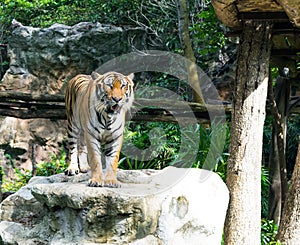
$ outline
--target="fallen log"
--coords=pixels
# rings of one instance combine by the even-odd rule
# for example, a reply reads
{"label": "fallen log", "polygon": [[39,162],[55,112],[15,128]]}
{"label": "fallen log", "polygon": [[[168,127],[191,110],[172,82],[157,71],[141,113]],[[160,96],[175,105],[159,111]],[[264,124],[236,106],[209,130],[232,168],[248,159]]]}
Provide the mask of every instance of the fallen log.
{"label": "fallen log", "polygon": [[[136,99],[132,109],[128,116],[128,119],[134,121],[152,121],[175,122],[181,121],[187,123],[193,118],[195,118],[200,122],[209,122],[211,117],[222,114],[225,115],[225,113],[229,115],[231,109],[230,105],[224,105],[220,104],[214,105],[211,104],[205,105],[183,101],[178,101],[171,99]],[[0,116],[9,116],[23,119],[38,118],[48,118],[54,120],[62,120],[66,119],[64,100],[64,95],[36,95],[27,93],[0,91]]]}

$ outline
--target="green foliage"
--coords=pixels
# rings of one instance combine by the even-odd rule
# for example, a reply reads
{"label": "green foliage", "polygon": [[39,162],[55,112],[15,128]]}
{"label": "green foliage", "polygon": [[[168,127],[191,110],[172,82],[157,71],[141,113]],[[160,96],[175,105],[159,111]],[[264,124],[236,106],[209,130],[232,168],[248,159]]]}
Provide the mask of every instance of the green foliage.
{"label": "green foliage", "polygon": [[159,2],[155,2],[131,0],[114,0],[110,1],[102,0],[85,0],[77,1],[63,0],[59,1],[55,0],[4,0],[0,5],[0,28],[3,31],[8,31],[12,20],[15,19],[24,25],[28,25],[36,27],[48,27],[55,23],[59,23],[67,25],[72,25],[86,21],[117,25],[127,25],[144,27],[148,32],[154,36],[159,37],[160,41],[173,49],[175,48],[174,43],[180,43],[175,31],[177,20],[176,11],[176,6],[173,2],[164,1],[164,3]]}
{"label": "green foliage", "polygon": [[[200,168],[205,167],[203,168],[211,170],[215,172],[225,181],[226,179],[227,163],[227,159],[229,155],[228,151],[229,149],[230,132],[230,128],[228,124],[222,125],[217,124],[215,125],[212,124],[212,127],[199,127],[199,133],[200,137],[199,148],[196,161],[192,167]],[[220,146],[220,141],[221,143],[223,138],[225,141],[224,150],[219,154]],[[212,159],[207,159],[208,155],[210,151],[213,152],[217,152],[219,155],[213,155]],[[208,166],[203,166],[204,163]],[[225,135],[221,135],[224,133],[225,131]]]}
{"label": "green foliage", "polygon": [[224,34],[224,31],[214,12],[213,6],[211,4],[207,4],[207,7],[202,10],[202,11],[195,15],[194,23],[190,29],[193,41],[193,44],[197,59],[197,61],[201,68],[205,70],[208,68],[209,63],[214,57],[220,49],[224,48],[227,40]]}
{"label": "green foliage", "polygon": [[2,166],[0,166],[0,183],[2,183],[3,177],[4,175],[4,171]]}
{"label": "green foliage", "polygon": [[[179,39],[177,10],[176,1],[172,1],[160,0],[162,1],[114,0],[109,1],[103,0],[76,0],[72,1],[68,0],[3,0],[0,4],[0,30],[5,37],[14,18],[22,24],[37,27],[48,27],[55,23],[59,23],[67,25],[73,25],[79,22],[97,22],[116,25],[126,25],[137,26],[145,28],[149,35],[151,45],[155,47],[164,46],[174,52],[180,52],[181,48]],[[197,55],[205,63],[209,54],[217,52],[219,48],[224,47],[225,38],[209,1],[202,1],[203,7],[200,8],[191,1],[190,4],[191,28],[191,36],[193,40]]]}
{"label": "green foliage", "polygon": [[[14,160],[11,156],[7,154],[6,157],[8,160],[7,164],[13,169],[14,174],[15,178],[13,180],[9,179],[5,176],[2,168],[1,167],[0,174],[3,176],[2,189],[3,192],[15,192],[28,183],[28,182],[32,177],[32,172],[28,170],[22,169],[17,168],[14,164]],[[66,153],[64,152],[63,151],[59,157],[55,155],[52,158],[51,162],[42,162],[38,164],[37,165],[37,175],[40,176],[48,176],[64,172],[67,166],[66,165],[65,161],[66,157]]]}
{"label": "green foliage", "polygon": [[271,70],[272,85],[275,86],[276,82],[277,79],[279,75],[279,71],[278,67],[271,67],[270,71]]}
{"label": "green foliage", "polygon": [[4,192],[14,192],[18,190],[22,187],[27,184],[30,179],[31,179],[32,175],[31,171],[23,169],[13,168],[15,177],[13,180],[8,180],[5,176],[3,177],[2,190]]}
{"label": "green foliage", "polygon": [[261,224],[261,244],[264,245],[278,245],[282,244],[280,242],[276,240],[276,238],[278,227],[274,222],[275,221],[265,220],[267,219],[262,219]]}
{"label": "green foliage", "polygon": [[29,25],[39,27],[47,27],[55,23],[61,23],[71,25],[85,21],[96,21],[115,24],[117,25],[124,24],[129,24],[132,22],[127,18],[128,12],[138,9],[138,1],[133,1],[117,0],[111,1],[97,0],[85,0],[77,1],[63,0],[59,1],[55,0],[5,0],[1,5],[2,14],[0,21],[4,21],[4,16],[6,16],[5,22],[11,23],[12,19],[16,19],[25,25]]}
{"label": "green foliage", "polygon": [[261,209],[262,217],[264,218],[268,217],[269,196],[270,180],[269,174],[269,170],[267,168],[263,167],[262,166],[261,175],[261,203],[262,207]]}
{"label": "green foliage", "polygon": [[9,154],[6,154],[4,155],[6,160],[6,165],[9,166],[13,167],[14,169],[15,165],[15,161],[13,157]]}
{"label": "green foliage", "polygon": [[[120,158],[119,167],[123,169],[161,169],[167,166],[176,165],[189,162],[189,167],[202,168],[210,151],[213,151],[219,149],[218,142],[212,142],[212,135],[214,134],[218,136],[223,132],[224,128],[217,126],[213,128],[206,126],[197,125],[197,127],[190,126],[184,127],[179,127],[179,125],[170,123],[154,122],[144,123],[143,121],[138,123],[132,123],[125,129],[124,140],[122,151],[123,153]],[[218,173],[225,181],[227,163],[229,140],[229,129],[226,124],[226,139],[225,150],[217,156],[213,156],[213,163],[208,164],[213,167],[210,169]],[[151,154],[147,155],[148,150],[141,153],[141,151],[135,152],[135,149],[144,150],[150,149]],[[199,134],[199,142],[195,142],[194,134]],[[190,155],[195,155],[195,159],[190,159]],[[126,156],[125,152],[130,152],[130,156]],[[186,142],[182,143],[182,138],[183,136]]]}
{"label": "green foliage", "polygon": [[266,218],[270,215],[268,215],[269,205],[269,191],[271,182],[269,172],[269,165],[270,147],[272,144],[272,121],[273,121],[272,117],[268,116],[267,116],[265,120],[263,135],[263,159],[261,175],[261,214],[262,218]]}
{"label": "green foliage", "polygon": [[[264,127],[263,142],[263,158],[264,160],[262,172],[262,217],[268,217],[268,199],[270,183],[269,170],[269,161],[270,151],[272,144],[272,127],[273,119],[271,116],[267,116]],[[286,157],[287,171],[288,179],[291,177],[295,163],[297,151],[299,135],[300,135],[300,127],[299,129],[300,121],[300,116],[289,116],[287,124],[287,141],[286,150],[287,152]]]}
{"label": "green foliage", "polygon": [[60,156],[58,156],[54,155],[51,160],[51,162],[41,162],[37,164],[37,176],[50,176],[56,174],[63,173],[67,167],[66,160],[66,152],[63,151]]}
{"label": "green foliage", "polygon": [[[174,124],[158,122],[141,122],[139,123],[130,123],[124,133],[124,142],[122,152],[129,152],[130,156],[122,154],[120,158],[119,167],[123,169],[161,169],[170,164],[174,160],[175,156],[179,149],[180,145],[180,130],[178,125]],[[142,151],[148,149],[151,147],[151,151]]]}
{"label": "green foliage", "polygon": [[296,115],[298,116],[291,116],[288,118],[287,135],[287,141],[286,152],[289,154],[286,154],[286,159],[287,165],[288,175],[289,179],[292,176],[292,172],[294,168],[298,148],[298,144],[300,133],[300,126],[299,128],[300,122],[300,115]]}

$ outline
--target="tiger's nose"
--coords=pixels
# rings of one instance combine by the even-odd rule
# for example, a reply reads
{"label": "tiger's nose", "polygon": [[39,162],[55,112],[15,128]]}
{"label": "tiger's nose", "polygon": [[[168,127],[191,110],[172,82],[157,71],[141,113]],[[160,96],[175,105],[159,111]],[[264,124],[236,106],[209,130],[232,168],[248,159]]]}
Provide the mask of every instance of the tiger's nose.
{"label": "tiger's nose", "polygon": [[120,97],[114,97],[116,96],[112,97],[113,101],[115,101],[117,103],[121,101],[123,99]]}

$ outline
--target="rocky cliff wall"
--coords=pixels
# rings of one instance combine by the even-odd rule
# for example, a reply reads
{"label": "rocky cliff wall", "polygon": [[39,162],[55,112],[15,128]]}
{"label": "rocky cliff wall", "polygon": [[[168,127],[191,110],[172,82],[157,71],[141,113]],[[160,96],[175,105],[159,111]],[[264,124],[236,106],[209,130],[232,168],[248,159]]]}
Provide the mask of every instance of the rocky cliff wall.
{"label": "rocky cliff wall", "polygon": [[[48,28],[35,28],[23,25],[17,21],[13,21],[12,26],[12,32],[9,40],[8,53],[10,60],[9,68],[5,74],[0,84],[0,89],[33,93],[40,94],[51,94],[64,93],[65,84],[75,75],[81,73],[89,74],[107,61],[122,54],[130,52],[134,49],[144,49],[146,44],[146,34],[144,30],[139,28],[119,27],[88,22],[84,23],[80,23],[74,26],[68,26],[56,24]],[[31,157],[34,156],[37,161],[45,161],[50,160],[52,154],[57,154],[61,149],[65,135],[65,121],[54,121],[46,119],[23,120],[14,118],[2,118],[0,129],[0,159],[3,165],[7,161],[3,155],[7,154],[11,155],[17,163],[22,163],[24,168],[31,168]]]}
{"label": "rocky cliff wall", "polygon": [[40,93],[44,94],[46,93],[51,94],[61,92],[65,84],[75,75],[80,73],[89,74],[107,61],[122,54],[130,52],[134,49],[144,49],[146,39],[145,30],[138,28],[124,28],[88,22],[80,23],[74,26],[67,26],[59,24],[55,24],[48,28],[36,28],[25,26],[18,22],[14,21],[12,25],[12,32],[8,42],[8,53],[10,60],[10,65],[8,70],[4,76],[1,83],[1,89]]}

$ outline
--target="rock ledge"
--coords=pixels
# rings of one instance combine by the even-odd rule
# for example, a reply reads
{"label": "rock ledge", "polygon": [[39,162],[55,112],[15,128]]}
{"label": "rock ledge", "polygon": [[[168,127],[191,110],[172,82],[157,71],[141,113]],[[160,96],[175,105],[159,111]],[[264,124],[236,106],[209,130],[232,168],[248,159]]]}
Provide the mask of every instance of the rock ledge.
{"label": "rock ledge", "polygon": [[0,237],[4,244],[129,244],[137,245],[162,244],[175,245],[180,244],[213,244],[220,245],[223,226],[229,199],[229,194],[226,186],[216,174],[205,170],[193,169],[182,169],[170,167],[160,171],[118,171],[118,178],[123,187],[117,189],[103,188],[92,188],[87,186],[88,173],[71,178],[61,174],[48,177],[35,177],[23,188],[3,201],[0,206]]}

